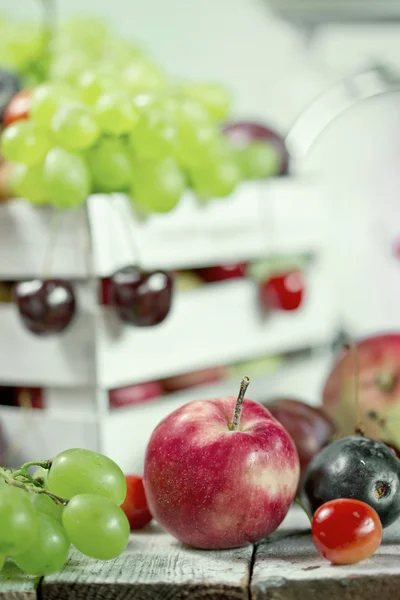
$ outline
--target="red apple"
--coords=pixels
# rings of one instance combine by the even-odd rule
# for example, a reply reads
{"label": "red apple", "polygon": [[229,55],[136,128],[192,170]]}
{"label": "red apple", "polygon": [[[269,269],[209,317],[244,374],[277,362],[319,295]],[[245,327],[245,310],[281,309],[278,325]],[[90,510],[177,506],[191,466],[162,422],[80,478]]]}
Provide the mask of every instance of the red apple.
{"label": "red apple", "polygon": [[355,356],[348,350],[343,350],[337,359],[326,381],[323,391],[323,403],[325,411],[329,414],[336,425],[341,435],[351,435],[357,426],[360,416],[365,434],[370,437],[392,443],[396,447],[400,447],[400,334],[388,333],[368,337],[355,344],[355,348],[358,367],[358,410],[356,399]]}
{"label": "red apple", "polygon": [[188,373],[168,378],[163,381],[163,386],[165,390],[170,392],[185,389],[217,382],[222,380],[225,378],[227,371],[226,367],[215,367]]}
{"label": "red apple", "polygon": [[152,519],[152,516],[149,510],[146,498],[142,477],[138,475],[129,474],[125,476],[127,485],[127,495],[121,507],[125,513],[130,524],[131,530],[136,530],[144,528]]}
{"label": "red apple", "polygon": [[299,461],[294,442],[281,424],[260,404],[243,398],[250,379],[244,377],[238,398],[230,397],[190,402],[171,413],[154,430],[146,450],[144,474],[145,491],[151,512],[158,523],[184,544],[201,549],[219,549],[239,547],[259,541],[275,530],[285,517],[294,498],[299,480]]}
{"label": "red apple", "polygon": [[216,266],[212,266],[198,269],[196,272],[203,280],[209,283],[245,277],[248,263],[235,263],[231,264],[228,264]]}
{"label": "red apple", "polygon": [[140,404],[160,396],[164,393],[163,387],[159,381],[150,381],[114,389],[109,391],[109,398],[110,406],[115,408],[124,406]]}
{"label": "red apple", "polygon": [[294,441],[299,455],[301,473],[302,475],[311,460],[329,441],[335,433],[335,427],[330,419],[323,411],[320,407],[313,407],[300,400],[289,398],[278,398],[263,404],[271,413],[286,429]]}
{"label": "red apple", "polygon": [[279,273],[272,276],[259,284],[259,298],[262,308],[269,310],[273,310],[292,311],[298,309],[302,303],[304,296],[304,280],[302,272],[298,270],[293,270],[283,273]]}

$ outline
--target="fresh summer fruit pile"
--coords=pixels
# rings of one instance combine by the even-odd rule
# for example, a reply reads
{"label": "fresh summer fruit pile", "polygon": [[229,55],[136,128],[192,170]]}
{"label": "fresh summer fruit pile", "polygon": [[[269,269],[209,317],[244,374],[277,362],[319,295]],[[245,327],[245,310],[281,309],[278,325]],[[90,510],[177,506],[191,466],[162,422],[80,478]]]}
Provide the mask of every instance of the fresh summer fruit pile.
{"label": "fresh summer fruit pile", "polygon": [[[232,397],[190,402],[169,415],[154,430],[146,451],[144,481],[150,511],[161,525],[183,543],[200,548],[216,549],[241,546],[259,541],[274,531],[283,520],[292,502],[296,500],[309,516],[313,541],[320,555],[335,564],[352,564],[370,557],[381,544],[383,530],[400,517],[400,463],[396,444],[381,436],[377,439],[364,435],[363,420],[374,407],[376,421],[380,409],[399,401],[393,396],[398,385],[400,334],[373,337],[347,346],[328,378],[323,399],[329,403],[334,422],[321,407],[313,407],[297,399],[281,398],[261,404],[243,398],[250,379],[243,378],[238,399]],[[338,428],[343,420],[333,408],[338,401],[353,407],[345,414],[356,415],[351,433]],[[385,403],[381,397],[383,373],[389,395]],[[366,414],[362,408],[364,397],[368,400]],[[359,388],[359,379],[369,383]],[[332,399],[331,390],[337,390],[336,399]],[[200,495],[202,500],[200,504],[195,500]],[[363,368],[358,374],[359,361]]]}
{"label": "fresh summer fruit pile", "polygon": [[[187,186],[192,188],[200,201],[230,195],[242,179],[263,178],[284,173],[287,167],[287,155],[280,137],[260,124],[236,123],[233,127],[224,125],[231,113],[231,95],[225,87],[217,83],[178,82],[171,78],[137,46],[115,38],[102,23],[92,19],[74,19],[48,30],[29,24],[23,27],[28,36],[20,42],[22,33],[15,34],[15,28],[22,28],[21,24],[7,23],[4,27],[6,34],[0,41],[0,66],[18,71],[22,81],[7,71],[0,72],[1,112],[4,129],[1,141],[1,150],[5,158],[14,164],[11,177],[11,185],[14,193],[36,204],[50,204],[64,209],[80,205],[91,192],[124,193],[130,196],[139,214],[169,212],[176,206]],[[29,87],[16,93],[25,84]]]}
{"label": "fresh summer fruit pile", "polygon": [[[43,576],[59,570],[66,561],[71,543],[82,553],[90,557],[102,560],[109,560],[119,555],[127,545],[130,531],[129,522],[121,506],[126,497],[127,487],[125,476],[120,469],[111,459],[92,451],[80,449],[70,449],[60,453],[52,460],[25,463],[19,470],[0,469],[0,562],[1,568],[7,558],[11,559],[21,570],[32,575]],[[30,474],[29,469],[34,466],[40,467],[34,475]]]}

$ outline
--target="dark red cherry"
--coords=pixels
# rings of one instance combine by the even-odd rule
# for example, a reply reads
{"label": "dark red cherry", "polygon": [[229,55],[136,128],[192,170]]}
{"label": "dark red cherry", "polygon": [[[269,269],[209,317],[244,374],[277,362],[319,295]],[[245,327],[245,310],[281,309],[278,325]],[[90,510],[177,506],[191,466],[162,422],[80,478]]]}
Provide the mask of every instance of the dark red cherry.
{"label": "dark red cherry", "polygon": [[242,278],[246,276],[247,266],[248,268],[248,263],[235,263],[231,264],[228,264],[216,266],[212,266],[198,269],[196,272],[203,280],[210,283],[215,282],[222,281],[230,279]]}
{"label": "dark red cherry", "polygon": [[74,316],[76,308],[76,303],[74,291],[70,283],[64,280],[42,280],[36,279],[17,283],[14,287],[13,296],[21,317],[27,329],[38,335],[44,335],[60,333],[68,327]]}
{"label": "dark red cherry", "polygon": [[160,324],[168,315],[171,309],[173,286],[173,279],[170,273],[162,271],[145,272],[134,266],[128,266],[119,270],[112,275],[110,283],[110,295],[112,303],[118,315],[123,322],[141,327],[154,326]]}

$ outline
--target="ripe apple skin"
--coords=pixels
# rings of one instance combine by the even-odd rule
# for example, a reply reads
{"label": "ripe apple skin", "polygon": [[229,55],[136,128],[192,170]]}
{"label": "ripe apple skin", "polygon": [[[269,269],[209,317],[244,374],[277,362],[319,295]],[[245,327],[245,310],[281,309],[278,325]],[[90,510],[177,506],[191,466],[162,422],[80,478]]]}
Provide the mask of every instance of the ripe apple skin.
{"label": "ripe apple skin", "polygon": [[[391,443],[396,447],[400,447],[400,433],[399,429],[400,413],[400,333],[385,333],[378,335],[370,336],[358,341],[355,345],[357,357],[359,375],[358,396],[363,429],[366,435],[375,439]],[[358,418],[355,397],[355,372],[354,357],[349,350],[343,350],[337,358],[326,381],[323,391],[323,405],[326,412],[334,422],[340,435],[344,436],[353,434],[356,427]]]}
{"label": "ripe apple skin", "polygon": [[281,424],[261,404],[244,399],[239,431],[229,430],[237,400],[233,396],[219,399],[193,401],[171,413],[154,430],[146,450],[144,476],[146,495],[151,513],[161,526],[186,545],[202,549],[223,549],[239,547],[259,541],[274,531],[284,519],[295,496],[299,478],[299,461],[294,442]]}

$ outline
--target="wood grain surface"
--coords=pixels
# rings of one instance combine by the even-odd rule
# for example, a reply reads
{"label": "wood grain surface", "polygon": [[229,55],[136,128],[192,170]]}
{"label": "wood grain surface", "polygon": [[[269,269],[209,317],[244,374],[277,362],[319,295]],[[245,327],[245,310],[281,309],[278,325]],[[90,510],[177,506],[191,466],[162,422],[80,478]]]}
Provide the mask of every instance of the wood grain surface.
{"label": "wood grain surface", "polygon": [[216,552],[202,551],[184,548],[181,544],[154,525],[148,531],[133,535],[126,551],[114,561],[103,562],[86,559],[73,550],[69,560],[62,572],[50,577],[46,577],[41,588],[41,600],[179,600],[183,599],[198,600],[248,600],[248,591],[251,561],[253,552],[252,546],[236,550]]}
{"label": "wood grain surface", "polygon": [[400,522],[385,530],[383,543],[375,555],[360,564],[344,567],[333,567],[318,555],[311,539],[309,523],[303,512],[296,508],[291,510],[278,531],[255,547],[251,546],[236,550],[213,552],[186,548],[155,525],[140,533],[133,534],[125,552],[115,560],[103,562],[89,559],[72,549],[67,563],[63,570],[40,581],[36,578],[25,576],[9,562],[0,575],[0,600],[387,600],[400,600]]}

